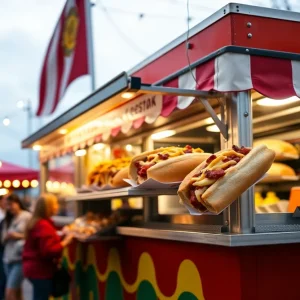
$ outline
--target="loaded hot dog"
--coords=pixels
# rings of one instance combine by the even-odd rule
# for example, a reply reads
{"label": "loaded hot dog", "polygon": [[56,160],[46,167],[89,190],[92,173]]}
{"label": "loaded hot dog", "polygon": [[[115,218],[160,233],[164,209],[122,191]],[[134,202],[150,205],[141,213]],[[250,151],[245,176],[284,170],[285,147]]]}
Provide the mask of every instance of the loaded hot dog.
{"label": "loaded hot dog", "polygon": [[198,165],[209,157],[211,155],[198,148],[195,149],[188,145],[182,148],[180,147],[171,147],[161,148],[151,151],[145,152],[133,158],[129,168],[129,172],[130,178],[134,180],[138,183],[141,183],[150,178],[154,179],[161,182],[171,182],[182,181],[186,175]]}
{"label": "loaded hot dog", "polygon": [[131,158],[119,158],[111,161],[107,161],[103,162],[96,166],[96,168],[89,174],[88,179],[88,185],[96,185],[101,187],[107,184],[114,187],[118,187],[127,186],[127,183],[123,182],[123,178],[128,178],[127,173],[128,175],[128,170],[122,170],[130,165]]}
{"label": "loaded hot dog", "polygon": [[182,200],[188,205],[202,212],[209,211],[215,213],[219,213],[238,198],[244,192],[265,174],[271,166],[275,156],[275,151],[268,149],[265,145],[261,145],[252,149],[249,148],[233,146],[232,149],[223,150],[211,156],[192,171],[184,180],[179,187],[178,194]]}

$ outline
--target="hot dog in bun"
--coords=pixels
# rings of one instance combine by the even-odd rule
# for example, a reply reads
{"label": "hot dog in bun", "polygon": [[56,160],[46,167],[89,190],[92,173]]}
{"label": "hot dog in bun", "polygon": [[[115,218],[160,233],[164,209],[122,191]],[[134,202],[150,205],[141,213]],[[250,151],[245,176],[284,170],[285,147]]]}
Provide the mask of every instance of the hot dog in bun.
{"label": "hot dog in bun", "polygon": [[127,166],[116,173],[116,175],[112,178],[111,185],[114,187],[125,187],[130,185],[122,179],[128,179],[128,175],[129,167]]}
{"label": "hot dog in bun", "polygon": [[150,178],[162,182],[173,182],[182,181],[189,172],[202,162],[206,160],[210,155],[199,148],[195,149],[188,145],[184,147],[173,147],[159,148],[152,151],[145,152],[133,158],[129,168],[129,176],[139,184]]}
{"label": "hot dog in bun", "polygon": [[[110,161],[106,161],[102,162],[96,166],[94,170],[89,174],[88,179],[88,185],[96,185],[99,187],[106,185],[111,185],[114,187],[123,187],[129,185],[122,180],[128,177],[128,167],[132,158],[125,157],[127,158],[120,158]],[[127,167],[127,171],[123,169]]]}
{"label": "hot dog in bun", "polygon": [[201,212],[209,211],[213,213],[219,213],[233,202],[244,192],[265,174],[271,166],[275,156],[275,151],[268,149],[265,145],[261,145],[252,149],[250,148],[233,146],[232,149],[223,150],[211,156],[192,171],[186,177],[179,187],[178,194],[183,202]]}

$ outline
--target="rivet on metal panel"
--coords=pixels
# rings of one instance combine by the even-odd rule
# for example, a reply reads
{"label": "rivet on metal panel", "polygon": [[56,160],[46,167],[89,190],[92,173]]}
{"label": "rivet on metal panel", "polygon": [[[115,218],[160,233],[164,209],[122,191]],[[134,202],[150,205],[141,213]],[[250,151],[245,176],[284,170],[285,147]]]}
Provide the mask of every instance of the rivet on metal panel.
{"label": "rivet on metal panel", "polygon": [[244,51],[248,52],[251,50],[247,49]]}
{"label": "rivet on metal panel", "polygon": [[252,33],[248,33],[247,37],[248,35],[248,38],[252,38]]}
{"label": "rivet on metal panel", "polygon": [[248,28],[251,28],[252,27],[252,23],[250,22],[248,22],[247,25]]}
{"label": "rivet on metal panel", "polygon": [[226,14],[226,9],[224,9],[223,13]]}
{"label": "rivet on metal panel", "polygon": [[249,115],[249,113],[248,112],[244,112],[244,117],[248,117]]}
{"label": "rivet on metal panel", "polygon": [[193,49],[193,44],[189,42],[186,44],[186,48],[189,50]]}
{"label": "rivet on metal panel", "polygon": [[236,9],[236,11],[239,12],[239,6],[237,4]]}

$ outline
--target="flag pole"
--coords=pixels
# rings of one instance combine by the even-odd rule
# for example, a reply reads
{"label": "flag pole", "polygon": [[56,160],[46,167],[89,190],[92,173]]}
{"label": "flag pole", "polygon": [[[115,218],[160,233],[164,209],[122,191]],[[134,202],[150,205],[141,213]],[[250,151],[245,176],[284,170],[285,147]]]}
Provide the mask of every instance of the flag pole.
{"label": "flag pole", "polygon": [[89,70],[91,77],[91,85],[92,93],[95,89],[95,76],[94,61],[94,57],[93,38],[92,24],[91,7],[94,5],[89,1],[91,0],[85,0],[86,23],[87,29],[88,56],[88,60]]}

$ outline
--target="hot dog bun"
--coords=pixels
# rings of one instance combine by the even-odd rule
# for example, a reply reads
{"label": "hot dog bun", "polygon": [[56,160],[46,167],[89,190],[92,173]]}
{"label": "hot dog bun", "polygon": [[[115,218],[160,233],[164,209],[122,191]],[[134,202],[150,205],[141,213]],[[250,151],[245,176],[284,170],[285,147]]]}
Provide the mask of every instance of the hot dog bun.
{"label": "hot dog bun", "polygon": [[[129,166],[129,177],[133,180],[137,182],[138,182],[138,175],[136,170],[135,163],[136,162],[143,160],[149,155],[152,154],[158,153],[164,148],[157,148],[157,149],[149,151],[146,151],[132,158],[131,162]],[[140,181],[139,183],[141,183]]]}
{"label": "hot dog bun", "polygon": [[[147,178],[151,178],[158,181],[163,182],[173,182],[182,181],[189,172],[202,162],[206,160],[211,154],[207,153],[200,153],[197,152],[171,157],[170,156],[167,160],[159,161],[155,165],[150,167],[147,171]],[[136,156],[133,158],[129,167],[129,177],[139,183],[141,183],[146,180],[137,175],[137,169],[135,163],[140,161],[144,161],[149,155],[159,153],[163,151],[167,148],[159,148],[152,151],[148,151]],[[173,147],[168,147],[169,148]]]}
{"label": "hot dog bun", "polygon": [[298,177],[297,176],[295,171],[289,166],[285,164],[279,163],[273,163],[270,169],[268,170],[267,175],[261,182],[279,182],[283,180],[297,180]]}
{"label": "hot dog bun", "polygon": [[[202,195],[201,204],[203,204],[203,209],[197,209],[202,212],[206,210],[218,214],[233,202],[244,192],[265,174],[271,166],[275,156],[275,152],[269,149],[263,144],[252,149],[240,162],[226,170],[224,176],[220,178],[207,189]],[[179,187],[178,194],[182,200],[189,206],[194,208],[190,202],[190,194],[189,192],[191,184],[191,179],[205,167],[206,162],[204,162],[189,173]],[[228,151],[228,149],[216,153],[216,155],[220,154],[223,152]]]}
{"label": "hot dog bun", "polygon": [[176,182],[184,180],[185,176],[192,170],[197,166],[208,158],[212,154],[206,153],[193,153],[175,157],[165,161],[159,163],[152,167],[148,171],[148,177],[161,182]]}
{"label": "hot dog bun", "polygon": [[113,178],[111,183],[113,187],[125,187],[130,185],[122,179],[128,179],[129,166],[127,167],[126,167],[117,172],[117,173]]}
{"label": "hot dog bun", "polygon": [[254,146],[262,145],[262,144],[266,145],[269,149],[271,149],[276,152],[274,153],[276,154],[275,159],[276,160],[280,161],[281,160],[293,159],[297,159],[299,158],[299,154],[296,148],[291,144],[287,142],[281,140],[273,139],[263,139],[254,142]]}
{"label": "hot dog bun", "polygon": [[[129,166],[131,159],[132,158],[126,157],[122,158],[120,158],[112,160],[100,162],[88,176],[88,185],[96,185],[99,187],[101,187],[105,185],[109,185],[116,184],[121,187],[122,186],[126,186],[122,179],[128,178],[128,175],[123,173],[118,174],[122,169]],[[123,174],[126,176],[122,178],[120,177],[124,175]],[[121,179],[121,182],[117,181]]]}

